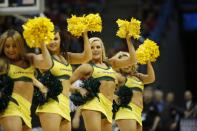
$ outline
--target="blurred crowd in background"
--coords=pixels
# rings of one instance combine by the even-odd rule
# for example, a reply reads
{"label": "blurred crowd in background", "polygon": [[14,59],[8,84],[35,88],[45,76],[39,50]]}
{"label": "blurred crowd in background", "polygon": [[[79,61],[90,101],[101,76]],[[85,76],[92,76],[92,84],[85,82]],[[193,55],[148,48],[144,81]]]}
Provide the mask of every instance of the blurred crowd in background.
{"label": "blurred crowd in background", "polygon": [[[187,90],[184,93],[183,98],[184,96],[184,101],[180,102],[183,103],[179,105],[175,103],[175,100],[178,99],[173,92],[167,92],[165,93],[161,90],[155,89],[157,90],[150,88],[152,87],[147,87],[144,92],[144,99],[143,124],[144,131],[149,131],[149,130],[155,123],[157,126],[157,130],[160,131],[179,131],[181,126],[180,124],[182,119],[192,119],[197,118],[197,105],[193,100],[193,96],[191,91]],[[194,126],[193,129],[196,125],[192,125]]]}

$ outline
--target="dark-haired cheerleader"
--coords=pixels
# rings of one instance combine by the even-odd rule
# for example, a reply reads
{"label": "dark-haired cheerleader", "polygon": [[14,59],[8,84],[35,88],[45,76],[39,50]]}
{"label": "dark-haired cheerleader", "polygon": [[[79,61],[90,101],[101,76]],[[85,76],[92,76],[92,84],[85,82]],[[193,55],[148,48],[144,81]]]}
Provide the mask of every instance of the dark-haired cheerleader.
{"label": "dark-haired cheerleader", "polygon": [[44,78],[41,78],[42,83],[46,86],[47,86],[49,91],[47,94],[48,98],[47,102],[42,105],[39,106],[36,111],[39,116],[42,128],[45,131],[60,131],[58,130],[66,131],[70,131],[71,129],[70,107],[69,98],[69,93],[71,89],[71,86],[69,78],[72,76],[72,68],[70,64],[80,64],[85,63],[91,59],[91,51],[88,39],[87,32],[83,33],[84,45],[84,51],[81,53],[75,53],[67,52],[62,48],[65,43],[64,42],[60,36],[62,33],[59,28],[55,28],[55,37],[53,41],[51,41],[51,43],[47,45],[47,47],[50,52],[52,58],[53,64],[52,68],[44,73]]}

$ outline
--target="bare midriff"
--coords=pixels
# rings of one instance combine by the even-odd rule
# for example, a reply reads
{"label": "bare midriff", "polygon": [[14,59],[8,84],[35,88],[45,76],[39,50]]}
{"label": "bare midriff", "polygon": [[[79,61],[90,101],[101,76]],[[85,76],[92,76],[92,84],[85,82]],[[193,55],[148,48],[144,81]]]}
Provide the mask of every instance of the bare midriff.
{"label": "bare midriff", "polygon": [[65,96],[69,97],[69,90],[71,85],[69,80],[65,80],[61,79],[60,81],[62,82],[63,89],[62,94]]}
{"label": "bare midriff", "polygon": [[133,103],[138,106],[138,107],[143,108],[143,97],[142,92],[137,91],[133,91],[132,103]]}
{"label": "bare midriff", "polygon": [[100,92],[107,98],[111,101],[113,101],[114,95],[114,93],[116,85],[114,81],[108,81],[102,80],[101,83],[100,88]]}
{"label": "bare midriff", "polygon": [[23,97],[31,103],[32,103],[33,94],[34,88],[33,83],[31,82],[17,81],[15,81],[14,84],[13,93],[16,93]]}

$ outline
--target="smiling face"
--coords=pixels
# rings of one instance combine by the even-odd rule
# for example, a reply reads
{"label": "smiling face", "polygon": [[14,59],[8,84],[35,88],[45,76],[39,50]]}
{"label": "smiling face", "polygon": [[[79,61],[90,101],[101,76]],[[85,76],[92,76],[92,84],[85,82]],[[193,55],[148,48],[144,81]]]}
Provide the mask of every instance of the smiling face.
{"label": "smiling face", "polygon": [[4,47],[4,52],[5,56],[12,60],[18,59],[19,57],[19,51],[20,53],[19,47],[18,49],[16,43],[12,37],[8,37],[5,42]]}
{"label": "smiling face", "polygon": [[16,31],[12,29],[11,29],[7,31],[2,34],[0,38],[0,56],[5,57],[6,57],[6,59],[14,60],[18,60],[22,58],[24,58],[25,54],[24,43],[23,39],[19,32]]}
{"label": "smiling face", "polygon": [[92,55],[92,59],[95,60],[102,60],[102,48],[100,42],[101,41],[94,41],[94,43],[93,41],[91,45]]}
{"label": "smiling face", "polygon": [[104,45],[102,41],[99,37],[93,37],[89,39],[89,41],[91,46],[92,52],[92,57],[93,55],[92,59],[93,61],[97,61],[101,62],[106,60],[107,58],[105,53],[105,49]]}
{"label": "smiling face", "polygon": [[58,31],[55,35],[54,41],[53,39],[50,43],[50,44],[47,45],[48,50],[52,53],[59,53],[60,51],[60,35]]}

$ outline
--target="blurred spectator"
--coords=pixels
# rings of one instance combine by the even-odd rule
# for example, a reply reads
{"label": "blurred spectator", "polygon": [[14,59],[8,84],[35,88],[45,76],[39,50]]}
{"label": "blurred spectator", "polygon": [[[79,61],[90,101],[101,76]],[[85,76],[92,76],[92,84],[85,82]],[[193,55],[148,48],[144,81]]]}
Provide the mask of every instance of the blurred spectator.
{"label": "blurred spectator", "polygon": [[167,105],[175,103],[174,102],[175,97],[173,92],[169,92],[168,94],[167,92],[166,99],[166,103]]}
{"label": "blurred spectator", "polygon": [[180,114],[179,109],[174,102],[174,97],[175,97],[173,92],[168,92],[170,93],[167,93],[166,97],[165,101],[166,99],[166,103],[164,109],[164,110],[161,116],[162,131],[177,131],[179,130]]}
{"label": "blurred spectator", "polygon": [[158,109],[159,113],[162,113],[164,109],[164,103],[163,96],[163,92],[160,90],[155,90],[154,93],[154,101]]}
{"label": "blurred spectator", "polygon": [[160,117],[159,112],[157,108],[157,107],[153,101],[153,92],[151,88],[147,87],[144,91],[144,108],[142,113],[143,129],[145,131],[159,131],[158,127],[159,125]]}
{"label": "blurred spectator", "polygon": [[184,106],[184,116],[185,118],[189,118],[192,117],[193,114],[195,110],[195,106],[196,106],[193,100],[193,96],[191,92],[192,91],[187,90],[186,92],[185,90],[184,97],[185,101]]}

